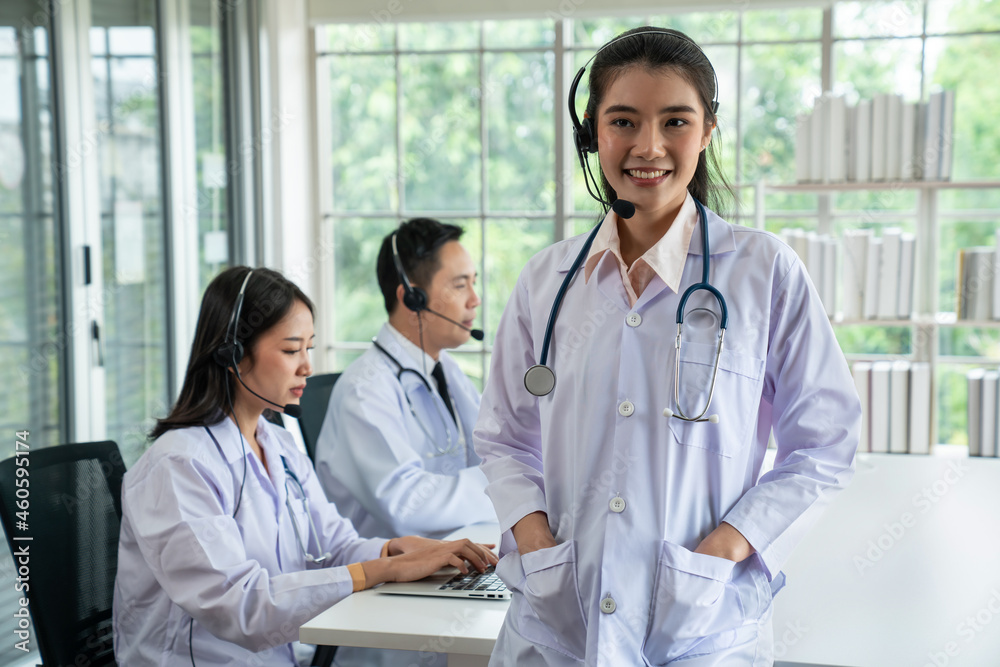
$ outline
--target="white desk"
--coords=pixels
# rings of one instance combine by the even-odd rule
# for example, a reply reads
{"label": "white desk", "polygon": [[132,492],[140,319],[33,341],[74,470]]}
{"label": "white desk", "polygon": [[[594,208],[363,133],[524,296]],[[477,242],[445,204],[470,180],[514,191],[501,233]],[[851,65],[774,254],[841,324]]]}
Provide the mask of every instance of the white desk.
{"label": "white desk", "polygon": [[[449,667],[486,667],[508,607],[509,601],[480,599],[472,600],[412,596],[384,595],[372,589],[354,594],[306,623],[300,630],[300,641],[308,643],[447,653]],[[455,535],[486,543],[499,543],[499,528],[497,524],[478,524],[459,531]]]}
{"label": "white desk", "polygon": [[[775,599],[774,629],[777,661],[851,667],[882,667],[900,665],[921,667],[993,667],[1000,664],[1000,460],[877,454],[860,454],[853,483],[840,495],[794,552],[785,567],[789,585]],[[965,621],[971,616],[979,631]]]}
{"label": "white desk", "polygon": [[[882,667],[900,665],[919,667],[974,667],[1000,665],[1000,460],[869,454],[861,454],[853,484],[839,496],[795,552],[785,568],[789,584],[776,598],[774,623],[777,665],[830,665],[840,667]],[[501,601],[385,596],[371,590],[355,594],[303,625],[300,640],[310,643],[391,648],[449,653],[449,667],[485,666],[509,603]],[[479,526],[461,533],[479,541],[494,542],[496,526]]]}

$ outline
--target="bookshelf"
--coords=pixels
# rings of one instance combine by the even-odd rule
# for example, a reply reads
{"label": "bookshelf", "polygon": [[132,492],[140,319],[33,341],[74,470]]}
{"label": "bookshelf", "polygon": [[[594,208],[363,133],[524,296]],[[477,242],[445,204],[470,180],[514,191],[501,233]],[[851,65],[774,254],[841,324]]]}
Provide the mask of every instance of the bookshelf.
{"label": "bookshelf", "polygon": [[[910,181],[777,184],[757,183],[754,192],[754,226],[764,230],[767,213],[765,203],[767,193],[817,194],[817,233],[834,235],[834,218],[831,205],[831,196],[838,193],[857,191],[917,191],[916,225],[916,267],[933,267],[933,270],[916,270],[913,300],[913,316],[902,319],[845,319],[839,313],[830,320],[836,326],[907,327],[912,329],[912,349],[907,358],[913,362],[928,362],[931,370],[931,402],[930,443],[938,444],[937,381],[937,367],[939,363],[963,364],[968,363],[1000,363],[1000,360],[977,357],[940,356],[942,328],[1000,328],[1000,320],[958,320],[955,312],[941,311],[938,285],[939,251],[938,196],[941,191],[952,189],[968,190],[985,189],[1000,189],[1000,181]],[[849,361],[862,361],[885,356],[848,354]]]}

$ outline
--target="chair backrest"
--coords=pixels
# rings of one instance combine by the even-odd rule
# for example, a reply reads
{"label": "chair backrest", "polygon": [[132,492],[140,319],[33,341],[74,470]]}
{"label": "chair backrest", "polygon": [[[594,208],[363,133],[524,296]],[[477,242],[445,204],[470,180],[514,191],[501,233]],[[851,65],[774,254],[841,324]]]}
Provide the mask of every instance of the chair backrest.
{"label": "chair backrest", "polygon": [[[0,517],[16,566],[24,565],[30,570],[30,584],[26,594],[44,666],[88,664],[93,667],[114,665],[111,619],[121,517],[121,489],[125,466],[116,443],[107,441],[57,446],[28,451],[0,462]],[[18,486],[17,480],[28,480],[27,485]]]}
{"label": "chair backrest", "polygon": [[325,417],[334,385],[341,375],[340,373],[313,375],[307,380],[306,387],[300,400],[302,411],[299,423],[308,456],[315,462],[315,455],[316,445]]}

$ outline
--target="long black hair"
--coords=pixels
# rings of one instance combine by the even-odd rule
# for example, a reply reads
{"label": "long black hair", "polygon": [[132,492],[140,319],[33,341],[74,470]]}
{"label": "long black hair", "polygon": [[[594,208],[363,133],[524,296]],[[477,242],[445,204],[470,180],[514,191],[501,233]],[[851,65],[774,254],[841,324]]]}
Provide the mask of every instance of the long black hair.
{"label": "long black hair", "polygon": [[[686,80],[697,92],[704,112],[705,128],[717,125],[717,117],[712,104],[718,94],[715,72],[708,58],[695,42],[681,32],[648,26],[643,26],[626,31],[608,42],[597,54],[590,68],[589,77],[590,96],[585,110],[594,123],[595,133],[599,125],[597,115],[605,94],[614,81],[629,69],[639,67],[652,71],[671,70]],[[720,214],[735,213],[736,199],[733,189],[724,176],[719,164],[719,140],[710,142],[708,148],[700,153],[694,176],[687,188],[692,196]],[[619,198],[602,171],[600,175],[600,184],[605,199],[612,203]]]}
{"label": "long black hair", "polygon": [[[245,266],[236,266],[223,271],[208,286],[203,297],[184,382],[179,396],[169,415],[159,420],[149,435],[154,439],[171,429],[210,425],[216,422],[221,415],[229,412],[230,402],[235,394],[235,375],[215,360],[216,350],[226,342],[240,289],[251,269]],[[314,313],[314,304],[296,285],[277,272],[269,269],[256,268],[246,285],[241,313],[235,328],[235,339],[241,343],[247,358],[253,359],[253,346],[259,337],[284,318],[296,301],[301,301]]]}

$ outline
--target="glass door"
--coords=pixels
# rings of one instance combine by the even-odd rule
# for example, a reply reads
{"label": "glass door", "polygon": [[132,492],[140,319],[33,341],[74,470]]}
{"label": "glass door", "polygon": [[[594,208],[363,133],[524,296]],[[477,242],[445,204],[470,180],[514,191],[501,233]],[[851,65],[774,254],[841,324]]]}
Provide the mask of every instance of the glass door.
{"label": "glass door", "polygon": [[166,416],[172,399],[169,386],[170,362],[167,311],[167,251],[164,194],[161,100],[162,81],[158,41],[157,3],[152,0],[92,0],[89,38],[96,133],[97,175],[99,185],[101,256],[97,258],[102,280],[103,330],[100,335],[107,437],[117,442],[129,466],[146,448],[146,437],[156,417]]}

